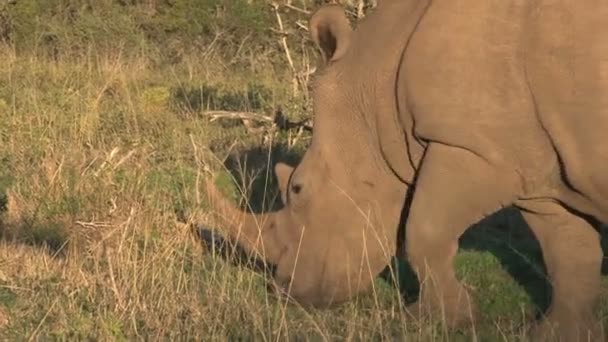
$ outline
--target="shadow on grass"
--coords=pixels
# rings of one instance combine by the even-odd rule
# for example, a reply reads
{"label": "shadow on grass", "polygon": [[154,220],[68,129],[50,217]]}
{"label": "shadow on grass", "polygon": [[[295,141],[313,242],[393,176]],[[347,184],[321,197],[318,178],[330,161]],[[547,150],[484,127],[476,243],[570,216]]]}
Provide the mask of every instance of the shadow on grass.
{"label": "shadow on grass", "polygon": [[[14,179],[9,175],[0,173],[0,241],[22,244],[43,249],[55,256],[61,255],[65,248],[68,242],[68,235],[63,226],[58,223],[41,220],[34,216],[28,217],[24,217],[18,220],[8,220],[9,202],[9,196],[7,190]],[[0,158],[0,171],[10,170],[10,161],[6,158]]]}
{"label": "shadow on grass", "polygon": [[551,301],[551,286],[548,280],[540,246],[537,240],[519,212],[516,208],[506,208],[486,218],[469,229],[460,239],[460,248],[465,250],[488,251],[498,259],[502,266],[527,293],[538,311],[537,314],[545,312]]}
{"label": "shadow on grass", "polygon": [[63,225],[59,223],[46,220],[41,220],[34,216],[27,217],[23,217],[18,220],[8,220],[8,206],[9,200],[6,191],[0,188],[0,241],[21,244],[46,250],[53,256],[61,256],[64,252],[68,242],[68,235]]}
{"label": "shadow on grass", "polygon": [[62,224],[51,222],[38,222],[34,219],[29,219],[22,222],[14,223],[8,223],[4,222],[2,213],[0,211],[0,241],[25,245],[42,249],[49,252],[53,256],[62,256],[66,249],[68,242],[68,235]]}
{"label": "shadow on grass", "polygon": [[244,152],[231,154],[224,163],[226,168],[238,183],[239,187],[244,188],[246,195],[247,193],[246,203],[241,203],[241,209],[255,213],[259,213],[269,211],[279,210],[283,205],[278,198],[278,184],[274,172],[274,166],[279,161],[295,167],[298,163],[303,153],[301,149],[289,149],[285,144],[277,144],[269,148],[258,147],[250,149]]}
{"label": "shadow on grass", "polygon": [[[489,252],[499,261],[501,266],[526,293],[535,307],[537,318],[548,309],[551,302],[552,288],[549,282],[544,263],[541,248],[536,238],[517,208],[509,207],[487,217],[469,228],[459,240],[459,251]],[[394,258],[392,267],[397,270],[397,279],[387,266],[381,275],[385,280],[399,287],[407,303],[416,302],[419,289],[419,282],[412,268],[406,261]],[[602,265],[602,275],[608,274],[608,232],[605,228],[599,227],[602,247],[604,254]]]}
{"label": "shadow on grass", "polygon": [[[546,311],[551,301],[551,286],[548,280],[540,246],[538,242],[517,208],[509,207],[491,215],[469,228],[461,238],[459,247],[461,251],[488,252],[496,258],[504,270],[525,290],[536,310],[538,315]],[[225,165],[236,180],[248,179],[251,185],[248,198],[251,208],[242,207],[243,210],[258,212],[281,209],[281,202],[276,200],[277,188],[273,167],[278,160],[296,166],[302,152],[288,150],[285,146],[279,145],[270,150],[258,148],[250,150],[238,157],[231,155]],[[406,303],[416,302],[419,290],[419,283],[415,274],[411,267],[406,261],[393,258],[392,263],[383,270],[379,276],[400,290]],[[209,245],[215,246],[216,250],[238,264],[246,265],[256,270],[272,270],[273,266],[265,265],[262,260],[249,257],[240,247],[231,245],[207,229],[199,229],[199,236]],[[608,249],[608,232],[605,228],[602,235],[602,245],[605,256]],[[608,274],[608,258],[604,257],[602,267],[602,274]],[[251,171],[246,175],[242,172],[245,168]],[[403,211],[407,212],[407,204]]]}

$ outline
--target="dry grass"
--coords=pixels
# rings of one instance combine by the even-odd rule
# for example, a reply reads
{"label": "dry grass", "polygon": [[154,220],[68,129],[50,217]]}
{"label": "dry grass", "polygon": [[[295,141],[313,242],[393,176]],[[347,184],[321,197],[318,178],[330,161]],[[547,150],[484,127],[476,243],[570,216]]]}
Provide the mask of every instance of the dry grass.
{"label": "dry grass", "polygon": [[[340,310],[345,314],[336,316],[323,312],[313,313],[277,302],[266,294],[261,276],[245,268],[232,266],[201,247],[188,226],[179,220],[180,213],[205,222],[208,215],[201,179],[206,176],[202,167],[222,168],[208,151],[213,146],[221,157],[230,147],[243,150],[260,146],[260,137],[248,135],[242,126],[211,125],[195,111],[174,106],[176,89],[184,88],[185,79],[197,79],[200,85],[216,85],[242,92],[245,75],[223,70],[211,62],[196,66],[161,70],[150,67],[145,58],[125,59],[118,55],[57,62],[35,57],[21,58],[9,49],[3,49],[1,66],[0,129],[2,144],[0,174],[6,199],[1,224],[3,239],[0,246],[0,335],[4,338],[114,339],[207,338],[219,339],[254,336],[266,340],[286,337],[314,335],[330,339],[341,334],[364,338],[381,334],[388,317],[399,316],[396,305],[389,304],[380,310],[365,308],[360,312],[354,303]],[[280,89],[281,74],[255,77],[270,89]],[[270,100],[285,101],[292,95],[278,92]]]}

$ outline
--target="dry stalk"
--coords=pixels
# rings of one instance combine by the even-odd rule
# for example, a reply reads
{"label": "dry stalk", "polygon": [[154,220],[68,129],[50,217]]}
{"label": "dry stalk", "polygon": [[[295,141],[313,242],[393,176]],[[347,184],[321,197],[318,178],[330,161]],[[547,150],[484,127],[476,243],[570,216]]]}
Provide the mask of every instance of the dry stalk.
{"label": "dry stalk", "polygon": [[279,5],[273,2],[272,7],[274,11],[279,29],[279,31],[281,34],[280,42],[283,48],[286,58],[291,70],[293,75],[292,79],[293,91],[294,96],[298,94],[299,81],[297,73],[287,42],[287,33],[284,28],[283,22],[279,12]]}
{"label": "dry stalk", "polygon": [[304,132],[304,126],[300,126],[295,136],[295,137],[292,138],[290,132],[290,137],[288,140],[288,147],[291,148],[297,145],[298,142],[301,138]]}

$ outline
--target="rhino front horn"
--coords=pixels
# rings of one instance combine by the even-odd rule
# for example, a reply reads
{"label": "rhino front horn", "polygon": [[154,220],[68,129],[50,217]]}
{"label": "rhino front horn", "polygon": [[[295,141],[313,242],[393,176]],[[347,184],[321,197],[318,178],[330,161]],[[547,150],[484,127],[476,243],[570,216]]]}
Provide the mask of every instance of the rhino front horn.
{"label": "rhino front horn", "polygon": [[262,258],[266,263],[273,264],[277,264],[283,248],[276,235],[276,229],[278,217],[281,213],[275,212],[260,214],[254,214],[248,213],[239,209],[221,194],[211,179],[206,181],[207,196],[213,211],[220,220],[225,232],[229,235],[229,239],[236,242],[247,253]]}

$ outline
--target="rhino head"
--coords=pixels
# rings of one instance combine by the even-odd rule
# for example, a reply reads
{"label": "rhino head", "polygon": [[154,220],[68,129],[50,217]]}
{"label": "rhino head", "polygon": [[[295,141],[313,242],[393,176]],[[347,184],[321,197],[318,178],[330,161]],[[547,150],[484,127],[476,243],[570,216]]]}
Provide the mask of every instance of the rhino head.
{"label": "rhino head", "polygon": [[[397,145],[401,148],[403,134],[397,126],[379,136],[376,118],[380,112],[395,115],[394,98],[381,96],[394,80],[383,76],[365,79],[366,71],[358,68],[358,58],[376,58],[366,50],[372,42],[356,39],[342,8],[334,5],[328,5],[318,10],[309,20],[309,29],[313,40],[323,52],[323,68],[315,77],[313,88],[314,129],[311,144],[296,168],[278,162],[274,168],[284,206],[280,211],[257,215],[244,213],[236,209],[211,186],[209,190],[215,204],[229,221],[232,235],[244,248],[261,254],[268,263],[275,265],[273,284],[275,289],[302,304],[323,307],[345,301],[357,294],[369,290],[373,281],[386,266],[396,249],[398,229],[408,187],[406,160],[388,162],[383,154]],[[398,52],[385,50],[383,55],[390,60],[390,65],[398,65]],[[400,143],[385,143],[392,138]],[[373,22],[361,23],[371,28]]]}

